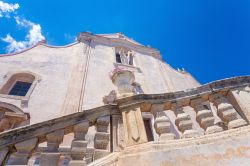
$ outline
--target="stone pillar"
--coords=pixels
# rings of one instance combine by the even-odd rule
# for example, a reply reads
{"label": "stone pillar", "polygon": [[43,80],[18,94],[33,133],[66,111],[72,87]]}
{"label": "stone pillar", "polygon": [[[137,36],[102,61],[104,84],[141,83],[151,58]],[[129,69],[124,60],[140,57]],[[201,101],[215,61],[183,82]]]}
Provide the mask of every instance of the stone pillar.
{"label": "stone pillar", "polygon": [[112,131],[113,143],[113,150],[114,152],[118,152],[125,148],[124,127],[122,119],[122,115],[112,115],[112,129],[113,133]]}
{"label": "stone pillar", "polygon": [[122,110],[122,115],[123,119],[124,129],[125,142],[126,146],[130,146],[143,143],[148,142],[144,124],[143,119],[141,113],[141,111],[139,107],[135,107],[137,108],[133,108],[126,110]]}
{"label": "stone pillar", "polygon": [[105,156],[109,154],[110,152],[108,147],[110,138],[109,128],[110,118],[109,116],[105,116],[103,117],[99,117],[97,120],[96,125],[96,129],[97,131],[95,135],[94,142],[95,151],[94,154],[94,160],[96,160]]}
{"label": "stone pillar", "polygon": [[155,122],[154,126],[156,131],[159,135],[159,141],[164,141],[171,140],[175,139],[175,135],[172,133],[171,132],[171,123],[167,115],[163,112],[156,112],[155,115]]}
{"label": "stone pillar", "polygon": [[217,108],[217,112],[218,116],[228,124],[228,129],[236,128],[239,127],[243,126],[247,124],[247,122],[241,118],[241,117],[234,108],[229,102],[228,99],[221,94],[220,93],[216,93],[209,96],[209,100],[213,102]]}
{"label": "stone pillar", "polygon": [[64,134],[64,130],[58,130],[46,135],[47,143],[47,147],[46,152],[42,153],[41,156],[40,166],[53,166],[58,164],[60,157],[60,153],[58,151],[59,145],[63,140]]}
{"label": "stone pillar", "polygon": [[180,132],[181,130],[182,134],[182,138],[190,138],[199,136],[199,133],[194,129],[193,128],[193,123],[189,115],[183,111],[183,108],[181,103],[172,103],[171,109],[173,110],[176,116],[175,124],[176,124]]}
{"label": "stone pillar", "polygon": [[33,139],[28,140],[15,144],[15,147],[17,152],[13,153],[8,160],[7,165],[27,165],[29,157],[30,157],[33,150],[36,146],[38,142],[38,140],[37,138],[33,138]]}
{"label": "stone pillar", "polygon": [[215,119],[213,113],[209,108],[208,106],[207,108],[204,106],[207,106],[205,102],[200,98],[192,100],[191,101],[191,105],[194,109],[196,112],[196,119],[197,121],[200,125],[205,131],[205,134],[209,134],[222,131],[224,130],[220,127],[214,124]]}
{"label": "stone pillar", "polygon": [[84,121],[74,126],[74,140],[72,141],[71,148],[71,157],[72,159],[69,164],[71,166],[83,166],[87,165],[85,160],[87,148],[88,141],[85,140],[85,135],[87,134],[89,126],[89,122],[88,121]]}

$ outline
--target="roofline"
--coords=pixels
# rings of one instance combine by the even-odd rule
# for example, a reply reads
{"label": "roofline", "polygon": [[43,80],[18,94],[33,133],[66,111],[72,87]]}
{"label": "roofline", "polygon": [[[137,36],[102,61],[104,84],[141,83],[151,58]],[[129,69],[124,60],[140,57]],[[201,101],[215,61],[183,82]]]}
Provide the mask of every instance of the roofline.
{"label": "roofline", "polygon": [[41,40],[43,41],[40,41],[36,44],[21,51],[17,52],[10,53],[4,54],[0,54],[0,57],[11,56],[23,53],[29,50],[31,50],[31,49],[36,47],[40,45],[45,46],[51,48],[66,48],[74,45],[80,42],[77,41],[72,43],[71,43],[67,45],[61,46],[56,46],[50,45],[46,43],[46,40]]}
{"label": "roofline", "polygon": [[[150,54],[154,57],[162,60],[162,58],[160,54],[160,51],[156,49],[149,47],[144,46],[140,44],[136,44],[130,41],[119,38],[110,38],[102,36],[98,34],[93,34],[89,32],[82,32],[78,35],[77,39],[79,42],[83,42],[83,43],[91,41],[96,41],[96,42],[105,44],[110,43],[115,43],[118,45],[125,45],[129,48],[136,50],[140,52],[146,52]],[[131,40],[134,40],[132,39],[131,39],[125,36],[127,38]]]}

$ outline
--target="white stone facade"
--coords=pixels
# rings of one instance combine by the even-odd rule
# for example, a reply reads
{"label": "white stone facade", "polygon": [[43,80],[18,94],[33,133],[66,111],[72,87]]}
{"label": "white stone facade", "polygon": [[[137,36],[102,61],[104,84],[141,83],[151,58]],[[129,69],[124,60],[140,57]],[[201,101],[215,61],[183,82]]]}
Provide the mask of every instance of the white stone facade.
{"label": "white stone facade", "polygon": [[[30,114],[30,124],[36,123],[73,113],[86,109],[97,107],[103,105],[103,97],[117,88],[112,82],[109,76],[110,71],[116,67],[121,67],[133,71],[135,78],[135,82],[139,85],[141,89],[140,93],[151,94],[163,93],[177,91],[196,87],[200,84],[188,73],[184,72],[180,72],[174,69],[162,60],[159,51],[148,47],[145,47],[121,34],[101,35],[95,35],[87,33],[81,33],[78,38],[77,42],[67,46],[57,47],[48,45],[44,43],[40,43],[32,48],[23,51],[19,53],[0,55],[0,92],[10,77],[16,73],[30,73],[39,78],[28,96],[22,97],[8,95],[8,91],[0,94],[0,102],[9,103],[19,108],[24,112]],[[133,66],[129,65],[124,65],[116,62],[116,57],[115,50],[118,46],[133,51]]]}

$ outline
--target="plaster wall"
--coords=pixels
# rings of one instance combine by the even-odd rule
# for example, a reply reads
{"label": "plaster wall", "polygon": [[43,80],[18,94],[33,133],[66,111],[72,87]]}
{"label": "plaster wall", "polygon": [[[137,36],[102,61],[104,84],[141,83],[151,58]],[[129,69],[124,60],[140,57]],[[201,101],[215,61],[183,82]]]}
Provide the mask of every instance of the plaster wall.
{"label": "plaster wall", "polygon": [[[10,103],[20,108],[25,112],[29,113],[31,118],[30,124],[36,123],[51,119],[83,110],[96,107],[103,105],[102,98],[110,93],[111,90],[117,90],[109,77],[109,74],[116,64],[115,53],[115,47],[117,44],[111,43],[103,44],[92,41],[89,46],[82,42],[73,44],[69,46],[59,47],[52,47],[44,44],[40,44],[28,50],[12,55],[0,56],[0,89],[8,77],[11,73],[27,71],[34,73],[41,78],[35,87],[28,101],[24,103],[22,98],[9,98],[7,94],[4,97],[0,94],[0,101]],[[199,85],[189,74],[185,74],[178,72],[165,63],[146,52],[135,51],[135,55],[134,60],[135,66],[124,66],[134,72],[135,78],[135,82],[139,83],[144,93],[149,94],[163,93],[195,87]]]}
{"label": "plaster wall", "polygon": [[63,48],[51,48],[43,45],[39,45],[25,52],[14,55],[8,56],[4,56],[0,57],[0,87],[2,87],[7,78],[6,75],[10,75],[11,73],[29,71],[36,74],[40,76],[40,80],[35,87],[26,105],[22,105],[22,98],[16,99],[8,98],[8,96],[0,98],[0,101],[10,103],[20,108],[24,111],[30,114],[31,119],[30,122],[31,124],[40,122],[60,116],[60,112],[62,108],[66,93],[72,68],[75,62],[77,56],[81,55],[82,51],[82,46],[79,44],[77,44],[72,46]]}

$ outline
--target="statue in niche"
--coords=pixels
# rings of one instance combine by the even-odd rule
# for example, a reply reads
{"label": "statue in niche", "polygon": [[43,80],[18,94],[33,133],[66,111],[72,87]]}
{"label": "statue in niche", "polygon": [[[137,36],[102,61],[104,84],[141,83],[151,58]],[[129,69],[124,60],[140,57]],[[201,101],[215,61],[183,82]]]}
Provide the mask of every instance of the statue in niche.
{"label": "statue in niche", "polygon": [[118,63],[121,63],[127,65],[133,65],[133,58],[134,54],[133,51],[123,48],[120,48],[118,52],[118,55],[116,56],[121,56],[116,59],[119,59]]}

